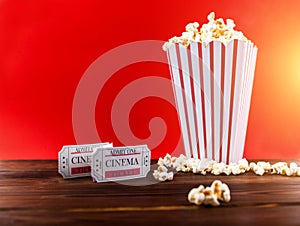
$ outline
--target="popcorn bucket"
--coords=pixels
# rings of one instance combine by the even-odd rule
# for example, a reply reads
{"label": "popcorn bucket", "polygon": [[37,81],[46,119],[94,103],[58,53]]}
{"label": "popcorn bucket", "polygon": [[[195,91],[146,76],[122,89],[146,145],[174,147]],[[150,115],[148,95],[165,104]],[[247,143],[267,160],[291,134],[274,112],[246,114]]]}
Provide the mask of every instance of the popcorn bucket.
{"label": "popcorn bucket", "polygon": [[247,127],[256,60],[257,52],[257,47],[250,41],[232,40],[226,45],[219,41],[212,41],[206,46],[200,43],[192,41],[187,48],[180,44],[170,44],[167,53],[175,98],[183,140],[186,157],[191,158],[206,158],[225,163],[236,162],[243,158],[244,147]]}

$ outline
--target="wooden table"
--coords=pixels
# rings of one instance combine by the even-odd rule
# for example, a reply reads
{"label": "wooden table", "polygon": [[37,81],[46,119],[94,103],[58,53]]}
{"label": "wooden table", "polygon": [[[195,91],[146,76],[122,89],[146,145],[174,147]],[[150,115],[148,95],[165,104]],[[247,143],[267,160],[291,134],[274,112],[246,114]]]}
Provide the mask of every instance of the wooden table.
{"label": "wooden table", "polygon": [[[231,176],[195,175],[191,173],[177,173],[173,181],[160,183],[156,183],[152,178],[152,174],[148,175],[147,179],[140,179],[136,181],[140,184],[145,182],[152,185],[142,186],[131,186],[113,182],[99,183],[93,183],[90,178],[83,178],[64,180],[57,172],[57,161],[0,161],[0,225],[116,225],[223,225],[300,225],[300,177],[292,177],[273,175],[256,176],[251,172],[237,176]],[[219,179],[228,184],[231,190],[232,201],[217,207],[196,206],[189,203],[186,198],[189,190],[201,184],[209,186],[214,179]]]}

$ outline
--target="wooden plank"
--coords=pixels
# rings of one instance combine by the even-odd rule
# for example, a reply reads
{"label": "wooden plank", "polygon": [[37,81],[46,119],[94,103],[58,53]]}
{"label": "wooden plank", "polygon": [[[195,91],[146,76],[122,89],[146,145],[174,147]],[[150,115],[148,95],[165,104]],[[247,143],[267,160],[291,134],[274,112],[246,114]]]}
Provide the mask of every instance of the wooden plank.
{"label": "wooden plank", "polygon": [[[101,183],[93,183],[90,177],[65,180],[57,173],[57,161],[0,161],[0,225],[59,225],[66,224],[81,225],[85,223],[92,224],[109,225],[113,224],[138,225],[147,223],[156,224],[166,223],[170,224],[183,225],[198,223],[211,225],[215,224],[230,225],[256,224],[277,225],[300,225],[300,181],[300,177],[291,177],[276,175],[257,176],[251,172],[241,175],[233,176],[196,175],[191,173],[177,173],[173,181],[162,183],[155,183],[150,173],[146,179],[141,179],[154,183],[146,186],[129,186],[113,182]],[[219,207],[214,208],[210,207],[192,205],[187,200],[187,195],[190,189],[201,184],[208,186],[215,179],[221,180],[229,185],[231,192],[232,199],[230,203],[224,203]],[[278,162],[272,159],[271,163]]]}

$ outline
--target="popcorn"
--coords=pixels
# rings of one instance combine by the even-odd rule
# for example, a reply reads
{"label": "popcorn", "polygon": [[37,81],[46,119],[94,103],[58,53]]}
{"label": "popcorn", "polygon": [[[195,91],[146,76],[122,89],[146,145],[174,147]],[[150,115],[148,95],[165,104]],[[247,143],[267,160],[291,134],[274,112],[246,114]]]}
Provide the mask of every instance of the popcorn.
{"label": "popcorn", "polygon": [[[262,176],[266,173],[277,174],[289,176],[300,176],[300,167],[298,167],[296,163],[292,162],[289,166],[286,162],[278,162],[272,165],[269,162],[259,161],[257,163],[253,162],[248,162],[245,158],[238,161],[238,163],[232,163],[226,164],[222,162],[219,163],[213,160],[205,159],[198,159],[192,158],[188,159],[182,154],[177,158],[168,154],[163,158],[159,158],[158,163],[159,166],[163,166],[166,168],[163,170],[169,170],[165,167],[173,168],[177,171],[198,173],[204,175],[208,173],[215,175],[219,175],[223,174],[230,175],[237,175],[251,171],[258,175]],[[161,174],[161,181],[168,175]],[[158,173],[155,177],[159,178]],[[168,176],[171,178],[171,175]]]}
{"label": "popcorn", "polygon": [[257,165],[258,167],[262,167],[266,172],[270,170],[271,168],[271,164],[269,162],[259,161],[258,160]]}
{"label": "popcorn", "polygon": [[240,160],[239,159],[238,164],[240,169],[245,172],[250,170],[250,167],[248,162],[245,158]]}
{"label": "popcorn", "polygon": [[187,25],[186,26],[186,31],[188,32],[192,32],[197,33],[198,31],[199,23],[197,22],[193,22],[195,23],[190,23]]}
{"label": "popcorn", "polygon": [[223,173],[227,175],[227,176],[231,174],[232,172],[231,168],[227,165],[226,165],[224,170]]}
{"label": "popcorn", "polygon": [[292,176],[293,174],[291,169],[289,168],[287,168],[285,172],[286,175],[288,176]]}
{"label": "popcorn", "polygon": [[212,184],[211,187],[213,191],[213,192],[217,197],[220,200],[225,202],[229,202],[231,198],[230,196],[230,192],[229,188],[227,184],[223,183],[219,180],[215,180]]}
{"label": "popcorn", "polygon": [[213,170],[214,166],[216,163],[215,161],[207,159],[200,159],[202,160],[197,159],[192,161],[194,161],[194,163],[195,164],[191,165],[192,169],[193,172],[200,173],[203,175],[206,175],[207,172],[211,172]]}
{"label": "popcorn", "polygon": [[173,169],[174,167],[177,171],[181,171],[186,168],[186,162],[187,160],[185,156],[181,154],[178,158],[176,158],[173,164]]}
{"label": "popcorn", "polygon": [[182,38],[188,40],[188,41],[192,41],[194,38],[194,33],[188,32],[183,32],[182,34]]}
{"label": "popcorn", "polygon": [[155,170],[154,171],[153,175],[155,179],[160,181],[173,180],[173,172],[168,172],[167,166],[166,168],[164,165],[159,165],[157,169]]}
{"label": "popcorn", "polygon": [[203,202],[204,205],[219,206],[220,204],[217,197],[213,192],[213,189],[209,187],[207,187],[207,188],[203,190],[203,195],[204,193],[205,198]]}
{"label": "popcorn", "polygon": [[241,170],[238,164],[234,163],[230,163],[229,166],[231,170],[231,172],[233,175],[237,175],[242,173],[244,171],[242,170]]}
{"label": "popcorn", "polygon": [[207,18],[209,22],[207,24],[203,24],[199,30],[199,23],[196,22],[187,24],[185,28],[187,30],[179,37],[175,36],[163,45],[163,48],[166,52],[171,43],[175,43],[180,44],[186,47],[188,47],[191,42],[194,41],[202,43],[206,46],[212,41],[217,40],[221,42],[226,45],[232,40],[236,39],[246,41],[247,39],[242,32],[234,30],[235,24],[232,19],[227,19],[225,24],[224,19],[220,18],[215,20],[215,13],[211,12]]}
{"label": "popcorn", "polygon": [[256,170],[253,172],[256,174],[262,176],[265,172],[264,168],[260,166],[257,166]]}
{"label": "popcorn", "polygon": [[222,163],[218,163],[214,164],[213,168],[211,172],[211,173],[215,175],[219,175],[223,173],[225,171],[226,165],[225,163],[221,162]]}
{"label": "popcorn", "polygon": [[201,184],[198,188],[194,188],[189,192],[188,197],[189,202],[194,203],[197,205],[201,205],[205,199],[205,196],[203,192],[204,188],[203,184],[202,186]]}
{"label": "popcorn", "polygon": [[172,159],[171,155],[167,153],[165,157],[162,159],[163,158],[159,158],[158,163],[158,165],[164,165],[168,167],[171,167],[172,165]]}
{"label": "popcorn", "polygon": [[291,164],[290,162],[290,167],[286,169],[286,172],[285,172],[287,176],[296,176],[298,175],[299,177],[298,172],[298,167],[296,163],[292,162]]}
{"label": "popcorn", "polygon": [[200,204],[215,206],[219,206],[221,201],[225,202],[229,202],[231,198],[230,195],[230,191],[228,185],[218,180],[216,180],[212,183],[211,187],[206,187],[205,189],[203,185],[201,185],[197,188],[195,188],[191,189],[188,195],[188,199],[190,203],[193,203],[197,205],[202,205]]}
{"label": "popcorn", "polygon": [[286,162],[278,162],[274,164],[273,164],[271,168],[272,171],[271,174],[278,174],[285,175],[288,168],[288,166]]}
{"label": "popcorn", "polygon": [[292,162],[291,164],[290,162],[290,168],[292,175],[296,175],[298,170],[298,167],[296,163]]}
{"label": "popcorn", "polygon": [[252,162],[250,163],[250,167],[252,171],[256,174],[261,176],[265,173],[267,173],[270,169],[271,171],[271,166],[269,162],[259,161],[260,162],[256,162],[258,163],[256,164]]}
{"label": "popcorn", "polygon": [[249,165],[250,169],[250,170],[254,171],[258,168],[257,167],[256,163],[252,162],[251,161]]}
{"label": "popcorn", "polygon": [[198,167],[200,160],[198,159],[190,158],[192,159],[188,159],[186,165],[188,166],[186,167],[190,169],[190,171],[192,171],[194,173],[199,173],[197,165]]}

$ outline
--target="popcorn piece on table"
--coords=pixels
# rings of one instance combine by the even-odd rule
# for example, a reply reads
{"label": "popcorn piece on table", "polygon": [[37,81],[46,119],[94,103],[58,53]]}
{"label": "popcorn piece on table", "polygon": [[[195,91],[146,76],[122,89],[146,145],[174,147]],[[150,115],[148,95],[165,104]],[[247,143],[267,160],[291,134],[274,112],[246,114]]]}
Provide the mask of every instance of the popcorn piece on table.
{"label": "popcorn piece on table", "polygon": [[271,164],[269,162],[259,161],[257,162],[257,166],[261,167],[266,171],[264,172],[269,172],[267,171],[271,170]]}
{"label": "popcorn piece on table", "polygon": [[250,163],[250,167],[253,172],[258,175],[264,175],[262,174],[271,172],[271,174],[276,174],[290,176],[300,176],[300,169],[297,165],[297,164],[293,162],[288,166],[289,165],[285,162],[278,162],[272,165],[268,162],[260,161],[256,163],[252,162]]}
{"label": "popcorn piece on table", "polygon": [[165,157],[163,158],[160,157],[158,161],[158,165],[164,165],[168,167],[172,167],[173,162],[172,161],[174,160],[174,156],[173,158],[170,154],[167,153]]}
{"label": "popcorn piece on table", "polygon": [[296,163],[295,162],[291,162],[290,165],[290,171],[291,175],[297,175],[298,169],[298,167]]}
{"label": "popcorn piece on table", "polygon": [[[222,163],[215,163],[213,166],[213,170],[212,168],[211,174],[218,175],[223,174],[221,173],[225,173],[226,169],[226,165],[227,166],[225,163],[221,162]],[[231,169],[230,172],[231,174]]]}
{"label": "popcorn piece on table", "polygon": [[298,170],[299,168],[295,162],[291,162],[289,167],[285,169],[285,174],[288,176],[299,176],[298,174]]}
{"label": "popcorn piece on table", "polygon": [[230,192],[229,188],[227,184],[223,183],[219,180],[215,180],[212,184],[211,187],[214,193],[218,198],[220,200],[225,202],[229,202],[231,198],[230,193]]}
{"label": "popcorn piece on table", "polygon": [[204,188],[203,184],[202,186],[201,184],[198,188],[194,188],[189,192],[188,197],[189,202],[194,203],[197,205],[201,205],[203,202],[205,198],[205,196],[203,192]]}
{"label": "popcorn piece on table", "polygon": [[162,181],[173,180],[173,176],[174,176],[173,172],[168,172],[167,166],[166,168],[164,165],[159,165],[157,169],[155,170],[154,171],[153,175],[156,180]]}
{"label": "popcorn piece on table", "polygon": [[271,170],[271,166],[269,162],[260,161],[256,163],[252,162],[250,164],[250,169],[256,174],[261,176],[265,173],[269,172]]}
{"label": "popcorn piece on table", "polygon": [[198,164],[199,166],[200,160],[198,159],[191,158],[189,159],[188,159],[186,164],[187,166],[190,170],[191,171],[194,173],[199,173],[198,168]]}
{"label": "popcorn piece on table", "polygon": [[278,162],[274,164],[271,167],[271,174],[277,174],[286,175],[286,172],[288,168],[288,164],[285,162]]}
{"label": "popcorn piece on table", "polygon": [[226,165],[224,170],[223,173],[225,173],[227,176],[231,174],[232,172],[231,167],[230,169],[229,165]]}
{"label": "popcorn piece on table", "polygon": [[206,187],[203,191],[205,198],[203,202],[204,205],[218,206],[220,205],[220,201],[219,203],[218,198],[216,194],[214,194],[213,189],[210,187]]}
{"label": "popcorn piece on table", "polygon": [[189,202],[198,205],[205,204],[203,205],[219,206],[221,201],[225,202],[229,202],[231,198],[230,195],[230,191],[228,185],[218,180],[216,180],[212,183],[211,187],[206,187],[205,189],[203,185],[201,185],[197,188],[194,188],[189,192],[188,197]]}
{"label": "popcorn piece on table", "polygon": [[249,161],[248,163],[247,159],[244,158],[240,160],[239,159],[238,164],[240,169],[244,172],[246,172],[250,170]]}
{"label": "popcorn piece on table", "polygon": [[[238,161],[238,163],[229,163],[228,165],[222,162],[219,163],[213,160],[205,159],[198,159],[192,158],[188,159],[182,154],[178,157],[172,157],[169,153],[163,158],[159,158],[158,165],[162,166],[166,166],[170,168],[176,169],[177,171],[199,173],[205,175],[208,173],[215,175],[225,174],[228,175],[232,174],[237,175],[247,172],[250,170],[256,174],[261,176],[267,173],[284,175],[291,176],[300,176],[300,167],[298,167],[296,163],[292,162],[289,166],[286,162],[278,162],[272,165],[268,162],[263,161],[253,162],[248,162],[245,158]],[[168,175],[171,177],[171,174]]]}
{"label": "popcorn piece on table", "polygon": [[[250,170],[250,167],[248,161],[245,159],[240,159],[237,164],[235,163],[231,163],[228,165],[227,165],[224,163],[218,163],[213,166],[216,167],[220,167],[221,165],[221,169],[220,173],[224,173],[227,175],[233,174],[234,175],[238,175],[242,173],[244,173]],[[217,175],[216,173],[216,169],[214,168],[212,172],[213,174]]]}
{"label": "popcorn piece on table", "polygon": [[265,172],[264,168],[261,166],[256,165],[255,170],[253,170],[254,173],[258,175],[262,176]]}
{"label": "popcorn piece on table", "polygon": [[187,158],[182,154],[177,158],[176,159],[173,164],[173,168],[177,170],[178,171],[183,171],[181,170],[186,168],[186,166]]}
{"label": "popcorn piece on table", "polygon": [[249,163],[250,170],[255,171],[257,168],[257,166],[255,162],[250,162],[250,165]]}
{"label": "popcorn piece on table", "polygon": [[229,162],[229,166],[231,170],[231,173],[234,175],[238,175],[242,173],[243,172],[240,168],[238,164],[234,163],[231,162],[230,164]]}
{"label": "popcorn piece on table", "polygon": [[215,163],[216,163],[215,161],[206,159],[193,159],[193,158],[187,161],[188,164],[188,167],[190,167],[192,172],[195,173],[201,173],[202,175],[206,175],[207,172],[211,172]]}

